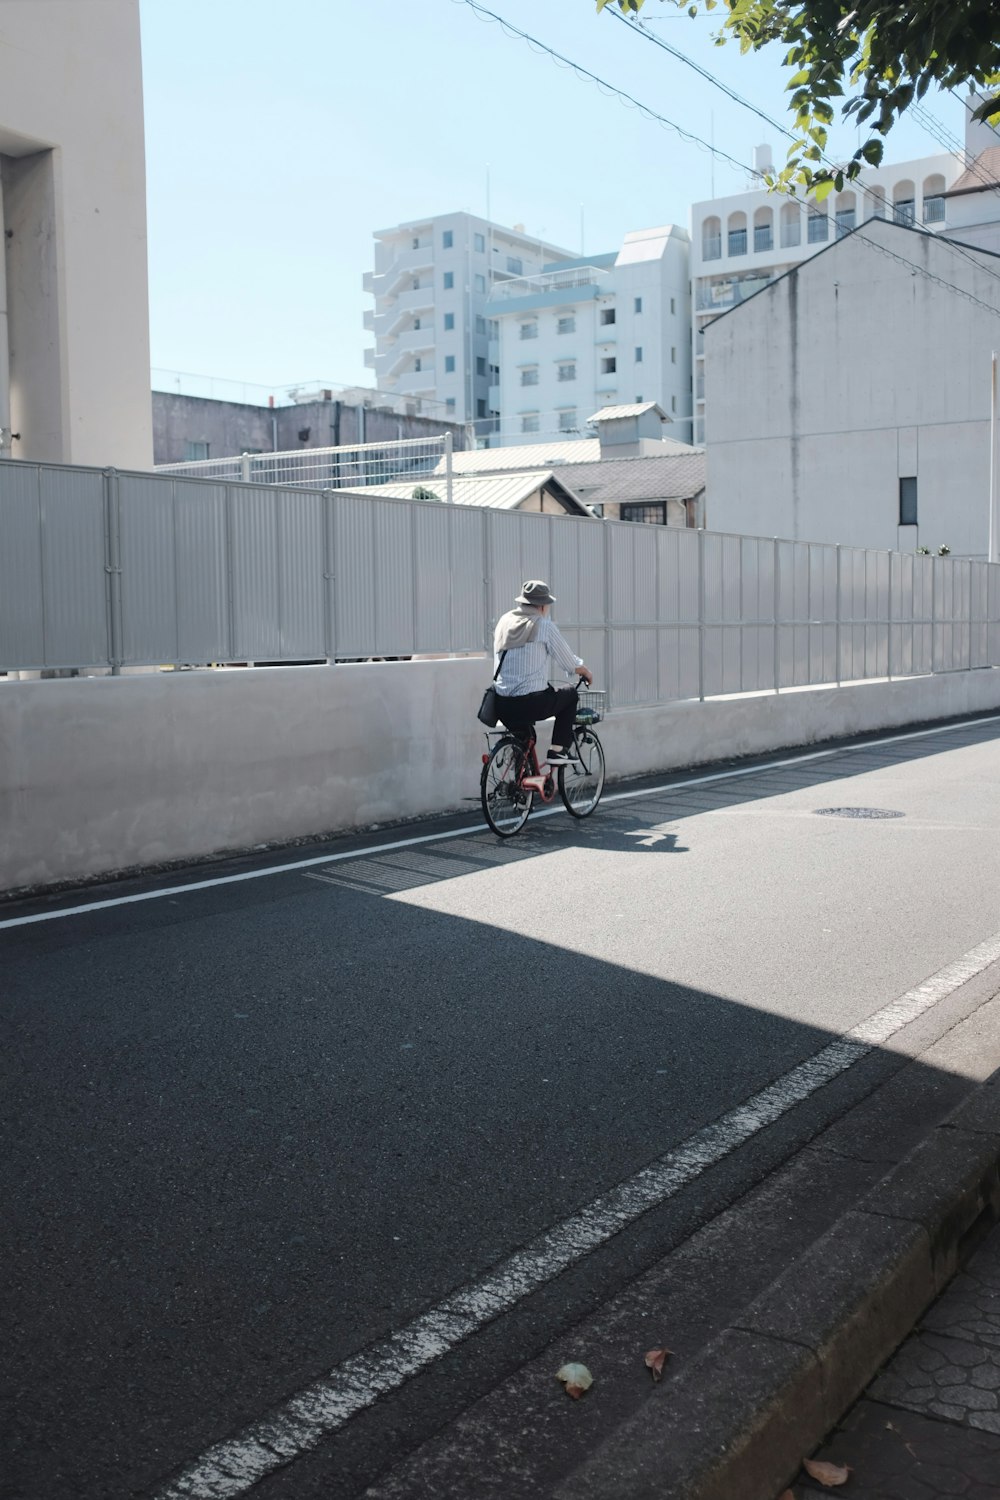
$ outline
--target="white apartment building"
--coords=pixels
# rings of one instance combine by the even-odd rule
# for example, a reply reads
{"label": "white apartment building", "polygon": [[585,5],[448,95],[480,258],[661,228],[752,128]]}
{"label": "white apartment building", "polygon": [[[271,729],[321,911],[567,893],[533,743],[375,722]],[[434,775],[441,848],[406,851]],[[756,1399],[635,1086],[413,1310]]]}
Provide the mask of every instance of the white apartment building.
{"label": "white apartment building", "polygon": [[492,398],[501,417],[496,441],[501,445],[538,441],[537,435],[580,433],[595,410],[613,405],[656,402],[669,417],[678,437],[691,441],[691,357],[689,297],[689,237],[685,229],[672,225],[628,233],[619,251],[546,266],[540,273],[495,283],[487,305],[487,316],[496,326],[500,389]]}
{"label": "white apartment building", "polygon": [[477,433],[486,434],[497,424],[499,384],[495,342],[488,321],[487,304],[491,291],[502,283],[537,274],[545,266],[573,259],[572,253],[525,234],[522,225],[509,229],[462,211],[407,223],[375,233],[375,269],[364,276],[363,287],[374,295],[375,306],[364,313],[364,327],[375,334],[375,346],[365,350],[365,364],[375,372],[377,388],[412,400],[414,412],[426,408],[446,419],[475,423]]}
{"label": "white apartment building", "polygon": [[[694,373],[695,443],[705,443],[706,434],[704,330],[713,317],[747,299],[784,273],[869,219],[889,219],[901,224],[952,232],[948,193],[966,169],[961,153],[941,153],[896,165],[863,170],[858,180],[819,203],[789,198],[762,188],[697,203],[692,208],[691,255],[692,353]],[[994,132],[968,123],[966,149],[973,157],[981,148],[981,132]],[[755,168],[762,173],[771,168],[770,148],[762,145],[755,150]]]}

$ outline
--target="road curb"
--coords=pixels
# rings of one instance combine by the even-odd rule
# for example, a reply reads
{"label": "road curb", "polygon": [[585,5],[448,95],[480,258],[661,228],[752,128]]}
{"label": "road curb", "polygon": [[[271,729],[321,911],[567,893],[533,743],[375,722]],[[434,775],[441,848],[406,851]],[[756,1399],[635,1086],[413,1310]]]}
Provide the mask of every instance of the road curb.
{"label": "road curb", "polygon": [[665,1384],[553,1493],[558,1500],[773,1500],[798,1472],[802,1456],[811,1452],[849,1408],[953,1275],[979,1234],[1000,1218],[1000,1081],[997,1077],[978,1089],[745,1309],[734,1324],[721,1331],[676,1378]]}

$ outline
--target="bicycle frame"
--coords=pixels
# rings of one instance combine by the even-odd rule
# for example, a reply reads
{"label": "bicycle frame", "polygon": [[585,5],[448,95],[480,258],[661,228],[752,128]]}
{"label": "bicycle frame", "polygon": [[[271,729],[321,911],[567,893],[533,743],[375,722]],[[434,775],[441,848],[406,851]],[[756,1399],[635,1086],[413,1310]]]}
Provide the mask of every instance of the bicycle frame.
{"label": "bicycle frame", "polygon": [[[493,749],[494,744],[505,738],[509,739],[516,744],[521,752],[517,781],[517,787],[532,791],[545,804],[552,802],[556,793],[556,780],[551,770],[542,773],[537,757],[537,735],[532,731],[526,745],[522,748],[520,740],[514,732],[506,729],[502,730],[487,731],[487,739]],[[489,759],[489,753],[482,755],[482,760],[485,765]],[[490,734],[498,737],[495,741],[490,741]]]}

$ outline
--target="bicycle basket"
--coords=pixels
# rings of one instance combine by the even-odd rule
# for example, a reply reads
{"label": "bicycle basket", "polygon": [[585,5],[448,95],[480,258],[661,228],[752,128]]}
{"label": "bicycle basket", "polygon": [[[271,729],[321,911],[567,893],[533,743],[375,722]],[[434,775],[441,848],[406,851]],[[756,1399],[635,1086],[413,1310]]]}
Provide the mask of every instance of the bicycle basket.
{"label": "bicycle basket", "polygon": [[580,688],[578,694],[578,703],[575,721],[578,724],[592,724],[600,722],[605,713],[606,691],[587,688]]}

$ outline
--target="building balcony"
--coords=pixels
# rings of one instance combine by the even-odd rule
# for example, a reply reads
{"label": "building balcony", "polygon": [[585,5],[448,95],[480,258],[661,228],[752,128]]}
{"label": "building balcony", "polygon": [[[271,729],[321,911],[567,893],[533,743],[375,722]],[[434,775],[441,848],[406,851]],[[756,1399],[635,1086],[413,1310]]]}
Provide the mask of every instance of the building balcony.
{"label": "building balcony", "polygon": [[432,396],[435,391],[435,371],[433,367],[424,366],[419,372],[412,369],[401,374],[395,379],[394,387],[400,394],[412,396]]}
{"label": "building balcony", "polygon": [[375,348],[369,347],[364,350],[363,359],[364,366],[367,368],[375,368]]}
{"label": "building balcony", "polygon": [[700,312],[708,311],[713,312],[732,307],[746,300],[767,285],[772,279],[772,275],[766,274],[736,280],[721,282],[697,288],[695,302],[696,310]]}
{"label": "building balcony", "polygon": [[430,270],[434,263],[434,253],[432,244],[428,243],[415,249],[411,248],[400,253],[385,271],[369,273],[372,277],[372,284],[363,289],[372,291],[377,295],[387,295],[393,292],[402,278],[412,276],[423,270]]}
{"label": "building balcony", "polygon": [[365,309],[363,315],[363,328],[367,331],[375,331],[375,319],[376,315],[374,309]]}
{"label": "building balcony", "polygon": [[374,281],[375,273],[372,271],[367,271],[363,273],[362,281],[363,291],[371,293],[374,289]]}
{"label": "building balcony", "polygon": [[434,306],[434,286],[429,285],[401,292],[389,307],[375,310],[387,318],[387,327],[382,331],[388,331],[388,327],[400,313],[419,313]]}
{"label": "building balcony", "polygon": [[488,363],[492,365],[499,365],[500,361],[500,343],[499,339],[490,339],[488,343]]}

